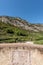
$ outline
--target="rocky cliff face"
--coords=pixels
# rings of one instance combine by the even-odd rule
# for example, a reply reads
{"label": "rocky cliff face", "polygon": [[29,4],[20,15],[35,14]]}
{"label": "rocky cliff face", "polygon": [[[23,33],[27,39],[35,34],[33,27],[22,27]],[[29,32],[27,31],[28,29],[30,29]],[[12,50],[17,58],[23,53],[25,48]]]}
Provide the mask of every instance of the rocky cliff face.
{"label": "rocky cliff face", "polygon": [[25,20],[22,19],[18,17],[19,18],[15,17],[4,16],[0,16],[0,21],[4,22],[5,23],[10,23],[10,24],[15,26],[20,27],[23,29],[33,31],[37,32],[42,31],[43,31],[43,24],[33,24],[29,23]]}

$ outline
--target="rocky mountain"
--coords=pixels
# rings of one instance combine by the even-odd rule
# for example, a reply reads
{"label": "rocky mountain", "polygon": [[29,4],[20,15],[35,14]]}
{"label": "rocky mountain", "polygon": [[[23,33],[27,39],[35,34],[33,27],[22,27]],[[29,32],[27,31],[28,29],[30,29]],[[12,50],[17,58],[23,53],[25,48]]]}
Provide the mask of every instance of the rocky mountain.
{"label": "rocky mountain", "polygon": [[21,17],[16,17],[4,16],[0,16],[0,43],[4,43],[2,42],[7,43],[20,42],[30,41],[34,41],[34,42],[39,44],[43,44],[43,24],[32,24],[23,19],[19,18]]}
{"label": "rocky mountain", "polygon": [[14,17],[4,16],[0,16],[0,22],[8,23],[15,26],[19,27],[26,30],[35,31],[36,32],[43,31],[43,24],[32,24],[27,22],[27,21],[22,19],[18,17]]}

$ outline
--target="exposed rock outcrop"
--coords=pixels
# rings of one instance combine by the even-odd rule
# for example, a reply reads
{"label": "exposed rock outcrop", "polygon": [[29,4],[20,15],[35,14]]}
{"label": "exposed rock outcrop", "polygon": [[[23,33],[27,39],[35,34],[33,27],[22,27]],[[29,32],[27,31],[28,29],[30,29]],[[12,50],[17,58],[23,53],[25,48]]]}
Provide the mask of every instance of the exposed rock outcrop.
{"label": "exposed rock outcrop", "polygon": [[33,24],[29,23],[25,20],[22,19],[18,17],[14,17],[4,16],[0,16],[0,21],[4,22],[5,23],[9,23],[15,26],[20,27],[23,29],[24,29],[37,32],[42,31],[43,31],[43,24]]}

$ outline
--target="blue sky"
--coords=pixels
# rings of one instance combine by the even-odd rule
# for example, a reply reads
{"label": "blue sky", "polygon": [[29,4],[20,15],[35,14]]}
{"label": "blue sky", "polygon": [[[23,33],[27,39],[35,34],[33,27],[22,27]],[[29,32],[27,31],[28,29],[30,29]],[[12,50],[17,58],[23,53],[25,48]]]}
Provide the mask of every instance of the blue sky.
{"label": "blue sky", "polygon": [[2,15],[13,16],[16,17],[14,16],[19,17],[20,17],[32,23],[43,23],[43,0],[0,0],[0,17]]}

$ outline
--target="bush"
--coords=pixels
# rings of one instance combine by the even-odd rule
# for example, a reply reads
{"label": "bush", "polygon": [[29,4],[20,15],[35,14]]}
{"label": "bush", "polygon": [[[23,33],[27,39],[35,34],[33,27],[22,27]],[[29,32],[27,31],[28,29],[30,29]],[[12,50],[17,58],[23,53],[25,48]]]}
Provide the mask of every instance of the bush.
{"label": "bush", "polygon": [[7,33],[12,34],[14,34],[14,31],[12,29],[8,29],[7,32]]}
{"label": "bush", "polygon": [[27,36],[27,34],[22,32],[18,32],[17,35],[20,36]]}

